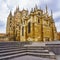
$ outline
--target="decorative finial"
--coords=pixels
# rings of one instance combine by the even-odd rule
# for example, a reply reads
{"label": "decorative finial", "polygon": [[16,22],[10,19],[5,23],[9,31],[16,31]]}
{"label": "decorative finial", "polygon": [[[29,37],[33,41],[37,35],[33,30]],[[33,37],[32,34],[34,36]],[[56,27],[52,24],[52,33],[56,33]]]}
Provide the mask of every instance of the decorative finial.
{"label": "decorative finial", "polygon": [[17,8],[19,11],[19,6]]}
{"label": "decorative finial", "polygon": [[33,8],[31,8],[31,12],[33,12]]}
{"label": "decorative finial", "polygon": [[35,9],[38,9],[37,4],[35,5]]}
{"label": "decorative finial", "polygon": [[19,11],[19,7],[20,6],[16,7],[16,11]]}
{"label": "decorative finial", "polygon": [[38,8],[36,4],[34,10],[35,12]]}

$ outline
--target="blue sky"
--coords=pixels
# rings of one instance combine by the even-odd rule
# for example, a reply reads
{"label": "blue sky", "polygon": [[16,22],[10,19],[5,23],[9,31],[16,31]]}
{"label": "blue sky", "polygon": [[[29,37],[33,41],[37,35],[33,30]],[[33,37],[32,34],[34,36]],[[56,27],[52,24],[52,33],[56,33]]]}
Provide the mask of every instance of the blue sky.
{"label": "blue sky", "polygon": [[60,0],[0,0],[0,33],[5,33],[6,31],[6,27],[7,17],[11,9],[12,12],[12,14],[15,10],[18,5],[21,11],[23,8],[26,9],[30,10],[32,8],[37,4],[38,8],[40,8],[41,7],[44,11],[45,9],[45,7],[47,3],[49,14],[50,14],[51,9],[53,12],[53,16],[57,30],[59,33],[60,31]]}

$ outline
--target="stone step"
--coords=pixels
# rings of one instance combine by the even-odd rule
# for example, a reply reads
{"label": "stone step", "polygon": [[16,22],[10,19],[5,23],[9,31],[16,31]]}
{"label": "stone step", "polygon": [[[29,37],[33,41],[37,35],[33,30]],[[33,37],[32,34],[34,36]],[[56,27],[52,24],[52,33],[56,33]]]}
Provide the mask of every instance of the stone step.
{"label": "stone step", "polygon": [[24,53],[27,51],[23,50],[21,51],[15,51],[3,53],[0,53],[0,57],[3,56],[14,55],[12,54]]}
{"label": "stone step", "polygon": [[22,47],[33,48],[46,48],[46,46],[24,46]]}
{"label": "stone step", "polygon": [[50,51],[46,50],[32,50],[24,49],[20,48],[22,49],[11,49],[7,50],[9,49],[5,50],[0,50],[0,53],[3,53],[15,51],[23,51],[21,50],[32,52],[36,52],[40,53],[38,52],[43,53],[48,53]]}
{"label": "stone step", "polygon": [[31,52],[27,52],[27,55],[35,56],[39,57],[48,58],[56,58],[54,54],[44,53],[37,53]]}
{"label": "stone step", "polygon": [[26,55],[26,53],[20,53],[16,54],[9,55],[5,56],[7,55],[0,57],[0,60],[6,60],[16,57],[14,58],[19,57]]}
{"label": "stone step", "polygon": [[43,47],[24,47],[22,48],[33,49],[46,49]]}
{"label": "stone step", "polygon": [[44,48],[26,48],[29,50],[44,50]]}
{"label": "stone step", "polygon": [[49,51],[47,50],[27,50],[27,52],[39,53],[49,53]]}
{"label": "stone step", "polygon": [[0,42],[0,46],[14,46],[19,45],[17,46],[21,45],[20,46],[28,44],[30,44],[30,42],[24,42],[14,41],[10,41],[8,42]]}
{"label": "stone step", "polygon": [[[55,58],[55,55],[51,53],[41,53],[29,52],[17,51],[19,52],[13,52],[0,54],[0,59],[11,59],[11,58],[20,56],[27,55],[35,56],[40,57],[48,58],[52,57],[50,58]],[[1,55],[2,55],[2,56],[1,57]]]}
{"label": "stone step", "polygon": [[3,45],[5,46],[0,46],[0,48],[12,47],[22,47],[19,45]]}
{"label": "stone step", "polygon": [[6,44],[4,45],[3,43],[1,46],[0,44],[0,48],[2,45],[2,47],[7,46],[18,46],[22,44]]}
{"label": "stone step", "polygon": [[27,45],[23,45],[26,46],[45,46],[45,43],[39,42],[33,42],[33,43],[29,45],[30,44]]}
{"label": "stone step", "polygon": [[[21,46],[0,46],[0,48],[12,47],[21,47]],[[23,47],[23,45],[22,48],[47,48],[45,47],[40,47],[42,46],[38,47]]]}
{"label": "stone step", "polygon": [[6,48],[0,48],[0,50],[4,50],[11,49],[17,49],[21,47],[8,47]]}
{"label": "stone step", "polygon": [[31,52],[27,52],[27,54],[31,54],[40,55],[49,55],[49,53],[39,53]]}
{"label": "stone step", "polygon": [[[28,46],[29,45],[21,46],[21,43],[20,42],[10,42],[8,43],[8,42],[4,43],[3,42],[0,44],[0,60],[7,60],[7,59],[10,59],[15,57],[24,56],[25,55],[37,56],[37,57],[45,57],[45,58],[50,58],[51,57],[51,58],[55,58],[55,55],[52,52],[50,52],[46,49],[47,47],[45,45],[42,46],[39,42],[39,45],[38,46],[36,46],[38,44],[34,43],[33,45],[30,45]],[[25,43],[23,45],[25,44]],[[35,44],[35,45],[34,45]]]}
{"label": "stone step", "polygon": [[20,51],[22,49],[8,49],[10,50],[6,49],[8,50],[0,50],[0,53],[3,53],[15,51]]}
{"label": "stone step", "polygon": [[44,47],[27,47],[25,48],[32,49],[41,49],[39,48],[44,49],[46,48]]}
{"label": "stone step", "polygon": [[0,50],[5,50],[16,49],[22,49],[20,50],[24,49],[22,50],[28,50],[26,49],[31,50],[46,50],[43,48],[26,48],[14,47],[9,47],[5,48],[0,48]]}
{"label": "stone step", "polygon": [[12,45],[5,46],[7,45],[3,46],[0,46],[0,48],[12,47],[21,47],[18,45],[16,46],[15,44],[14,46]]}

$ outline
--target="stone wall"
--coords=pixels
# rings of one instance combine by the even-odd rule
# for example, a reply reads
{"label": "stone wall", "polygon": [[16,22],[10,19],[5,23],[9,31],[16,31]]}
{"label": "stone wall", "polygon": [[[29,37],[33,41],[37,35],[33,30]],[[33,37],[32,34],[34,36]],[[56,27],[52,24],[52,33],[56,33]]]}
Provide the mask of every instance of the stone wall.
{"label": "stone wall", "polygon": [[48,50],[49,48],[49,50],[54,52],[56,55],[60,55],[60,43],[54,42],[56,43],[49,43],[51,44],[47,43],[46,44]]}

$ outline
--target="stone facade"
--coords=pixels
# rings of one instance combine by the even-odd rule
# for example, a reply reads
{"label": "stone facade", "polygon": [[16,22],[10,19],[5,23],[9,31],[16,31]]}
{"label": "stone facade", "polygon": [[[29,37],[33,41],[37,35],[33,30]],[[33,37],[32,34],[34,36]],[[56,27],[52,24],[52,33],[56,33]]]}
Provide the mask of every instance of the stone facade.
{"label": "stone facade", "polygon": [[51,15],[49,16],[48,10],[46,5],[46,9],[45,13],[42,9],[38,9],[38,8],[36,5],[34,9],[32,8],[29,14],[29,11],[24,9],[21,11],[20,12],[19,7],[15,9],[17,10],[14,12],[14,17],[11,12],[11,10],[9,16],[7,18],[7,23],[6,32],[10,41],[22,41],[20,42],[26,41],[24,42],[29,41],[36,41],[36,42],[40,41],[38,42],[43,41],[50,41],[57,40],[57,32],[54,21],[52,12],[51,10]]}
{"label": "stone facade", "polygon": [[60,39],[60,32],[57,33],[58,39],[59,41]]}

